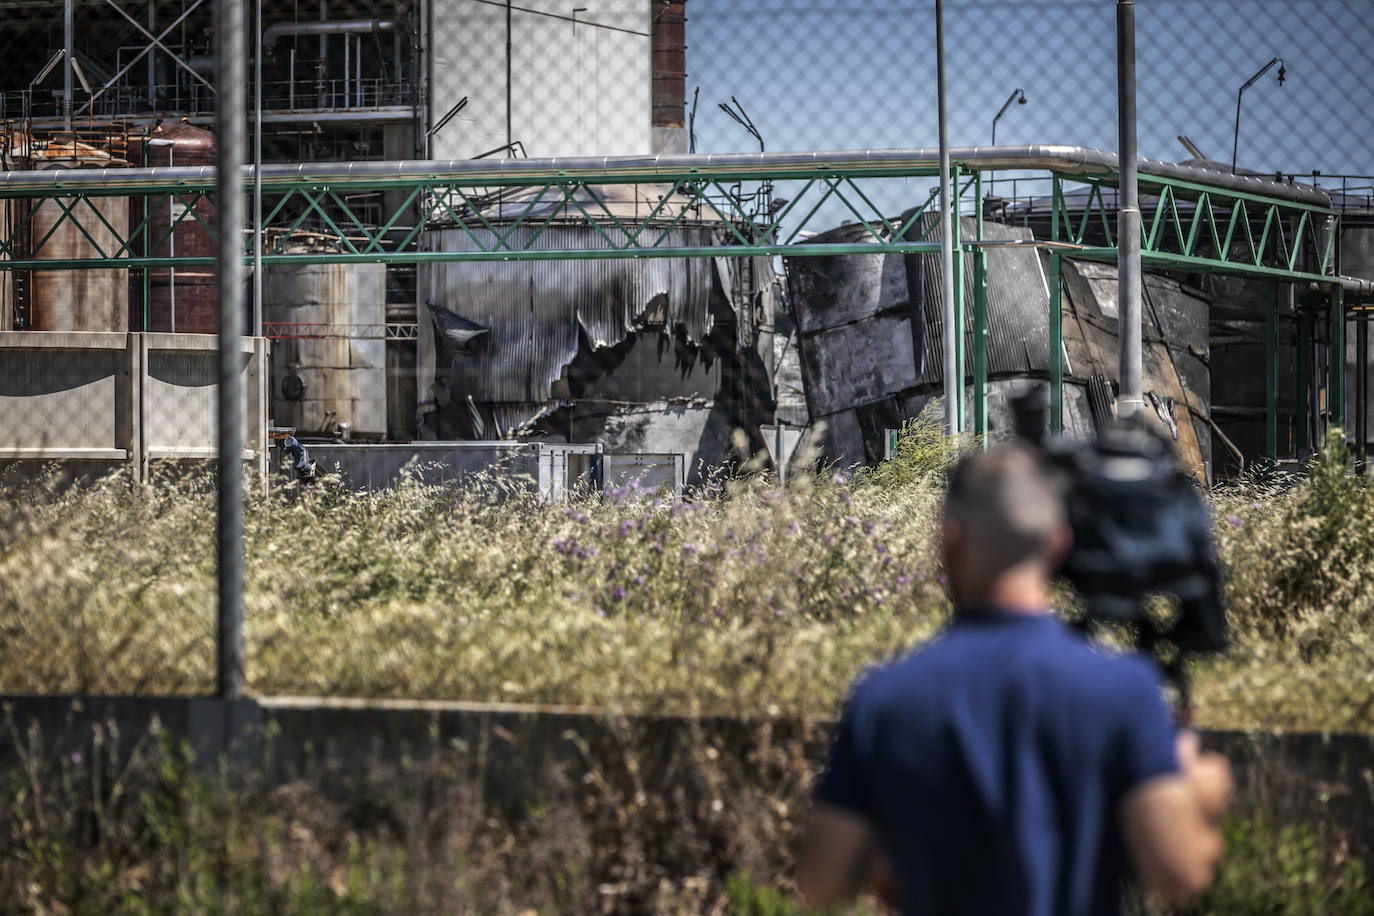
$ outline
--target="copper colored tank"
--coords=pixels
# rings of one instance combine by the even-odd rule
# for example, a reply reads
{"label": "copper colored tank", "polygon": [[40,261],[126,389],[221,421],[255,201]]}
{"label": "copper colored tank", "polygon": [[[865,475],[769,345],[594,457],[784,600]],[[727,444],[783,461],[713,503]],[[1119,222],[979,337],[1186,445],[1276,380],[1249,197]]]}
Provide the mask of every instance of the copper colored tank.
{"label": "copper colored tank", "polygon": [[[206,266],[178,268],[154,268],[150,270],[149,320],[147,330],[184,333],[216,333],[214,267]],[[214,205],[203,197],[194,203],[194,212],[186,214],[169,236],[168,229],[174,219],[191,205],[191,198],[182,196],[148,198],[150,217],[148,243],[150,257],[215,257],[213,241],[206,228],[213,225]],[[148,140],[170,141],[171,146],[155,143],[146,144],[146,164],[152,168],[213,165],[215,150],[213,133],[184,122],[173,125],[159,125],[149,135]],[[130,137],[130,162],[138,167],[145,162],[144,137]],[[140,211],[131,215],[134,226],[142,219],[141,203],[135,202]],[[141,272],[134,272],[132,287],[140,289]],[[136,244],[136,253],[143,254],[142,242]]]}
{"label": "copper colored tank", "polygon": [[[33,271],[31,275],[29,329],[40,331],[86,331],[121,332],[127,330],[128,268]],[[107,255],[119,250],[121,240],[108,228],[128,222],[128,198],[109,196],[68,203],[73,215],[64,219],[64,211],[55,200],[42,201],[33,214],[28,231],[30,245],[46,239],[34,256],[41,260],[81,259],[97,256],[92,241]],[[112,162],[110,156],[92,151],[87,155],[56,159],[40,168],[105,167],[123,163]]]}

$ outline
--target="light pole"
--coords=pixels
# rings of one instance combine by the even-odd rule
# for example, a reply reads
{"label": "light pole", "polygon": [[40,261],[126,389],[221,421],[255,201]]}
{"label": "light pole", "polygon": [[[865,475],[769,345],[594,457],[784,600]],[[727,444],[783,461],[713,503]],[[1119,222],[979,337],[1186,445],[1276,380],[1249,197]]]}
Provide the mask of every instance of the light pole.
{"label": "light pole", "polygon": [[991,139],[991,145],[996,147],[996,137],[997,123],[1001,119],[1008,109],[1014,102],[1021,105],[1027,104],[1027,100],[1023,91],[1021,88],[1017,88],[1011,94],[992,120]]}
{"label": "light pole", "polygon": [[1135,13],[1133,0],[1118,0],[1116,7],[1119,177],[1117,230],[1118,248],[1118,361],[1119,394],[1117,414],[1124,420],[1143,412],[1142,371],[1141,224],[1138,196],[1136,111],[1136,68]]}
{"label": "light pole", "polygon": [[1274,57],[1244,83],[1240,88],[1237,94],[1235,125],[1233,137],[1233,153],[1231,167],[1231,173],[1235,172],[1237,160],[1239,130],[1241,115],[1241,106],[1243,93],[1262,77],[1266,73],[1277,64],[1279,68],[1277,80],[1280,87],[1284,84],[1286,77],[1286,65],[1282,58]]}
{"label": "light pole", "polygon": [[955,304],[951,203],[950,154],[949,150],[944,42],[943,0],[935,0],[939,155],[940,238],[943,288],[943,373],[945,404],[945,427],[948,435],[955,436],[961,432],[959,404],[963,393],[956,352],[959,339],[955,321],[960,320]]}

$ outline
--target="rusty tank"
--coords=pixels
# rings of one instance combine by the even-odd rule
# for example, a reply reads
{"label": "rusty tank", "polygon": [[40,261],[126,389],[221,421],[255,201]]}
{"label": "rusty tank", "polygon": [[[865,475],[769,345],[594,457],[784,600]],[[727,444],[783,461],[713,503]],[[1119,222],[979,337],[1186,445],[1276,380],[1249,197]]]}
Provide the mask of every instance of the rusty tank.
{"label": "rusty tank", "polygon": [[[39,331],[87,331],[122,332],[127,330],[128,268],[101,268],[77,270],[35,270],[27,277],[28,329]],[[119,249],[121,241],[110,228],[127,223],[130,203],[127,196],[90,197],[69,205],[72,215],[64,217],[64,209],[54,200],[43,201],[33,213],[25,234],[28,247],[45,240],[33,255],[38,261],[87,258],[97,255],[96,247],[108,254]],[[48,143],[29,160],[35,169],[107,168],[126,165],[125,161],[96,146],[70,139]]]}
{"label": "rusty tank", "polygon": [[[197,267],[153,268],[149,270],[149,294],[145,312],[142,306],[142,274],[136,271],[131,278],[132,325],[149,331],[210,334],[216,332],[214,268],[209,265]],[[136,253],[142,254],[146,245],[149,257],[214,257],[214,243],[206,228],[213,226],[214,206],[209,199],[177,195],[147,198],[150,215],[148,236],[136,244]],[[145,137],[131,136],[129,142],[131,164],[156,168],[213,165],[215,160],[215,135],[184,120],[174,125],[159,124]],[[137,226],[143,217],[141,210],[130,214],[131,226]],[[175,230],[168,231],[175,221]]]}

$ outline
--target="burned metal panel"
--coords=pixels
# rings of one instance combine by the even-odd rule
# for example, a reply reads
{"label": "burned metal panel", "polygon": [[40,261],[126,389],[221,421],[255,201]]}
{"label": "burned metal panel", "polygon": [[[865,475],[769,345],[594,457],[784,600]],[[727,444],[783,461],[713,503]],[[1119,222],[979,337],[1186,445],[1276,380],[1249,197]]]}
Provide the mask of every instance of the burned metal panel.
{"label": "burned metal panel", "polygon": [[[861,320],[883,312],[909,308],[910,293],[904,256],[876,253],[829,257],[797,257],[787,259],[788,280],[793,301],[797,304],[795,320],[799,330],[805,334]],[[842,226],[809,239],[811,244],[873,244],[875,240],[866,227],[857,224]]]}
{"label": "burned metal panel", "polygon": [[[478,352],[454,358],[448,383],[454,394],[483,402],[543,402],[551,399],[551,388],[578,352],[580,334],[595,348],[615,346],[636,330],[655,324],[683,333],[690,342],[701,342],[711,330],[712,264],[704,259],[619,259],[611,260],[511,262],[451,262],[420,265],[420,282],[430,301],[467,320],[491,329]],[[549,227],[533,242],[543,249],[575,248],[599,241],[591,230],[568,227]],[[428,231],[425,246],[430,250],[469,251],[478,249],[474,236],[459,228]],[[664,245],[696,246],[717,242],[715,228],[681,227],[671,231]],[[537,229],[518,227],[519,244],[528,243]]]}
{"label": "burned metal panel", "polygon": [[[829,458],[849,456],[862,461],[864,438],[857,419],[827,416],[887,399],[913,388],[918,382],[924,324],[918,320],[913,324],[912,291],[907,272],[908,261],[901,255],[857,255],[785,258],[798,365],[810,420],[827,419],[833,430],[821,437]],[[843,225],[808,240],[811,244],[875,242],[867,225]],[[788,367],[787,352],[778,355],[781,367]]]}
{"label": "burned metal panel", "polygon": [[[1044,267],[1035,248],[988,247],[987,254],[988,377],[1046,372],[1048,368],[1048,288]],[[925,319],[923,385],[943,385],[943,328],[944,316],[943,269],[939,253],[907,255],[907,270],[915,279]],[[973,300],[974,258],[966,255],[963,260],[965,347],[965,366],[971,374],[973,362]],[[982,237],[988,241],[1031,240],[1035,235],[1028,229],[985,220]],[[971,217],[960,218],[960,234],[965,241],[975,239],[976,223]],[[920,223],[934,233],[935,214],[924,215]]]}
{"label": "burned metal panel", "polygon": [[802,338],[801,360],[810,415],[817,417],[880,400],[892,394],[912,388],[918,382],[909,318],[889,314],[876,316]]}
{"label": "burned metal panel", "polygon": [[[1206,295],[1159,274],[1148,273],[1143,276],[1142,386],[1147,396],[1147,409],[1152,409],[1174,437],[1181,457],[1201,481],[1211,479],[1212,451],[1209,329],[1210,303]],[[1117,286],[1115,266],[1064,259],[1063,270],[1065,294],[1064,338],[1067,356],[1066,374],[1082,381],[1097,374],[1115,382],[1118,378],[1118,322],[1115,316]]]}

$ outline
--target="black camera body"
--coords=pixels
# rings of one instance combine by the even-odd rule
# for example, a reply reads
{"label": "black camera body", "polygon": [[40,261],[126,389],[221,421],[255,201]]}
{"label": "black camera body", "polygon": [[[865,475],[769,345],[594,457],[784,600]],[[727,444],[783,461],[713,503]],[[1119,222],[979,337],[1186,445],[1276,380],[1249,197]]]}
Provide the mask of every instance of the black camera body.
{"label": "black camera body", "polygon": [[[1086,611],[1085,625],[1095,622],[1123,622],[1134,626],[1140,648],[1156,657],[1180,693],[1180,704],[1186,709],[1188,701],[1185,661],[1188,654],[1223,651],[1228,641],[1220,569],[1212,535],[1210,514],[1199,488],[1180,465],[1170,440],[1142,420],[1113,419],[1103,424],[1092,441],[1048,436],[1046,420],[1048,404],[1044,388],[1027,391],[1012,400],[1017,435],[1036,447],[1062,478],[1073,542],[1060,572],[1080,594]],[[1146,600],[1155,595],[1173,596],[1178,610],[1172,622],[1163,622],[1146,614]]]}

